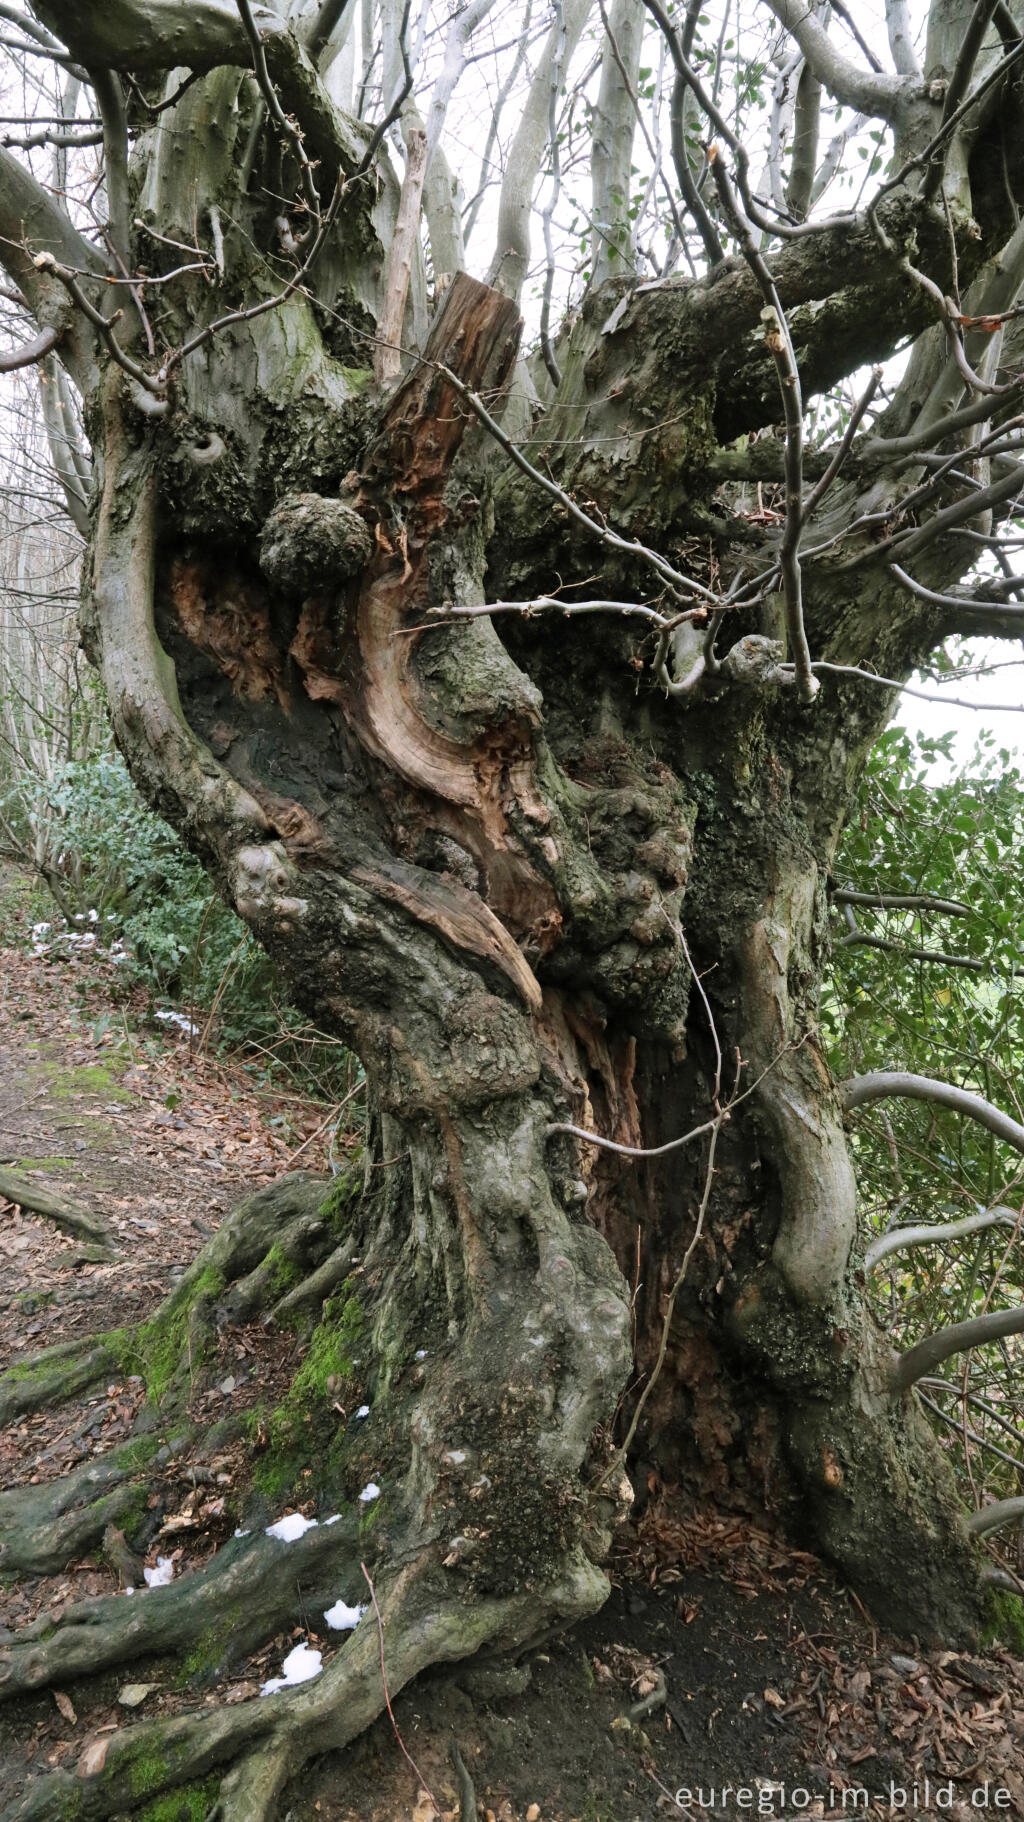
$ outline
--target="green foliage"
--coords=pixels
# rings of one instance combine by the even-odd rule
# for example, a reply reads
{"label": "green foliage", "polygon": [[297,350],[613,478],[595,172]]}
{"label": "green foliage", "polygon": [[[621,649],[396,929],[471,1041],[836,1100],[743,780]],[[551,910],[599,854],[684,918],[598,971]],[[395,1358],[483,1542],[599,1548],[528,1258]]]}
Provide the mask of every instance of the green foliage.
{"label": "green foliage", "polygon": [[[189,853],[172,828],[143,804],[119,755],[103,752],[61,767],[40,791],[33,817],[45,816],[59,831],[59,840],[50,832],[54,873],[78,943],[86,931],[94,933],[100,948],[117,956],[127,984],[142,984],[153,997],[180,1002],[198,1025],[212,1012],[220,1046],[258,1046],[264,1061],[251,1067],[254,1075],[328,1101],[341,1098],[359,1078],[354,1061],[341,1045],[310,1028],[284,1001],[275,969],[244,924],[217,896],[203,867]],[[53,907],[21,887],[16,923],[28,923],[25,906],[52,920]]]}
{"label": "green foliage", "polygon": [[[833,968],[821,1020],[838,1078],[896,1068],[971,1089],[1021,1121],[1017,1087],[1024,1044],[1024,935],[1018,913],[1024,894],[1024,780],[1012,756],[983,736],[964,772],[949,773],[949,739],[915,742],[900,728],[889,729],[869,759],[860,801],[836,861],[836,884],[869,893],[927,896],[958,904],[959,911],[833,908]],[[1024,1159],[977,1123],[930,1103],[893,1098],[863,1108],[852,1118],[851,1146],[869,1232],[920,1224],[941,1225],[996,1205],[1024,1210]],[[956,1241],[893,1253],[869,1279],[879,1314],[901,1351],[937,1329],[991,1309],[1015,1307],[1024,1299],[1024,1217],[1019,1232],[1003,1224]],[[1024,1358],[1017,1340],[952,1358],[919,1390],[930,1403],[938,1434],[962,1472],[969,1503],[1021,1493],[1024,1461]]]}
{"label": "green foliage", "polygon": [[239,920],[212,895],[206,872],[187,852],[172,829],[143,804],[119,755],[104,752],[65,766],[48,787],[48,808],[59,820],[61,832],[60,870],[66,899],[80,918],[96,912],[103,942],[122,941],[129,952],[131,970],[157,994],[194,996],[198,1005],[208,1007],[230,962],[240,950],[250,951],[237,962],[234,995],[259,990],[261,969],[265,991],[270,969]]}

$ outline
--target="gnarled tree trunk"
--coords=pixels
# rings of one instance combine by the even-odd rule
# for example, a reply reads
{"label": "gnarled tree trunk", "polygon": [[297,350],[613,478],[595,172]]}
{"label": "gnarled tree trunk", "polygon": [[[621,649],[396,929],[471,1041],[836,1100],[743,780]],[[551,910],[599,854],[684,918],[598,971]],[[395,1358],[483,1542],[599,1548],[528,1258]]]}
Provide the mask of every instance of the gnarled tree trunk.
{"label": "gnarled tree trunk", "polygon": [[[304,129],[322,199],[343,198],[314,275],[293,286],[299,218],[273,219],[297,178],[290,143],[261,131],[249,47],[232,10],[210,2],[192,53],[203,74],[135,149],[130,258],[170,276],[199,225],[215,239],[221,271],[171,275],[161,291],[162,362],[128,301],[116,331],[92,328],[66,276],[77,259],[52,206],[36,196],[32,248],[9,260],[81,386],[99,474],[82,620],[123,751],[144,793],[181,830],[284,971],[296,999],[360,1055],[372,1090],[365,1187],[350,1183],[325,1226],[307,1185],[296,1208],[256,1199],[165,1317],[203,1321],[266,1290],[274,1232],[317,1299],[359,1257],[360,1382],[372,1407],[357,1444],[323,1434],[315,1485],[333,1502],[375,1474],[383,1491],[371,1547],[392,1690],[434,1661],[522,1644],[601,1602],[609,1527],[626,1500],[617,1443],[631,1429],[629,1461],[725,1506],[769,1510],[834,1561],[893,1624],[929,1633],[968,1633],[978,1616],[978,1568],[950,1477],[863,1297],[854,1178],[816,1025],[830,867],[864,752],[886,718],[892,694],[861,676],[828,675],[812,702],[792,685],[773,602],[721,609],[720,650],[688,691],[670,689],[699,658],[705,635],[684,615],[658,680],[651,616],[457,613],[506,596],[532,602],[580,589],[642,607],[660,583],[644,552],[653,539],[712,590],[723,571],[752,577],[775,561],[780,515],[731,513],[715,490],[760,455],[731,447],[780,415],[757,281],[739,260],[644,291],[610,278],[560,343],[561,385],[527,455],[547,489],[497,446],[476,405],[499,417],[519,348],[519,311],[501,292],[458,274],[425,332],[422,276],[413,258],[404,338],[420,351],[391,390],[374,385],[372,345],[398,191],[384,160],[352,182],[368,135],[333,112],[290,31],[258,17],[271,76]],[[224,1769],[225,1818],[263,1816],[303,1757],[353,1736],[382,1706],[373,1616],[317,1683],[287,1699],[127,1732],[13,1812],[40,1816],[73,1786],[92,1815],[114,1814],[143,1763],[162,1762],[153,1790]],[[927,315],[899,260],[905,246],[947,272],[947,224],[918,195],[883,205],[890,262],[864,222],[787,245],[772,267],[808,391],[885,354]],[[942,609],[902,589],[869,541],[834,547],[838,529],[899,496],[904,468],[868,450],[812,528],[820,554],[804,566],[804,614],[813,652],[830,662],[904,675],[946,628]],[[73,9],[52,1],[36,8],[80,59],[152,75],[181,57],[171,5]],[[101,1615],[107,1661],[191,1634],[170,1589],[150,1595],[149,1634],[133,1647],[111,1609]],[[359,1535],[346,1523],[308,1543],[307,1586],[331,1573],[358,1599]],[[1000,244],[1007,203],[983,187],[959,246],[962,284]],[[59,1677],[62,1652],[32,1639],[6,1653],[8,1689]],[[927,576],[947,587],[969,560],[950,540],[929,546]],[[240,1543],[206,1584],[212,1602],[242,1574]],[[343,1348],[337,1304],[328,1302],[317,1333]],[[764,473],[781,478],[778,445],[767,445]]]}

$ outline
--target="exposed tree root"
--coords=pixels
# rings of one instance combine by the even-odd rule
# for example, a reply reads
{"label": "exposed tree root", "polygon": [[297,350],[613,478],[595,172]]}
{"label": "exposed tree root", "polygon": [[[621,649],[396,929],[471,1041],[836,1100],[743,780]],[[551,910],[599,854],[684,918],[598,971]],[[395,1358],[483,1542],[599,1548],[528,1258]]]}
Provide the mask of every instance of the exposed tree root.
{"label": "exposed tree root", "polygon": [[209,1676],[240,1660],[274,1633],[342,1597],[354,1604],[362,1580],[358,1566],[357,1520],[347,1517],[309,1531],[293,1544],[262,1535],[231,1539],[208,1565],[170,1584],[131,1595],[100,1596],[67,1607],[57,1624],[48,1614],[22,1629],[13,1643],[0,1652],[0,1700],[149,1655],[184,1652],[202,1640],[205,1660],[195,1668]]}
{"label": "exposed tree root", "polygon": [[116,1522],[131,1504],[139,1488],[115,1455],[101,1461],[86,1463],[54,1482],[17,1488],[0,1495],[0,1570],[48,1574],[59,1570],[70,1560],[91,1546],[109,1523]]}
{"label": "exposed tree root", "polygon": [[476,1822],[477,1810],[475,1787],[454,1737],[450,1745],[450,1756],[455,1773],[459,1793],[460,1813],[459,1822]]}
{"label": "exposed tree root", "polygon": [[23,1416],[85,1392],[117,1370],[119,1364],[117,1355],[102,1337],[92,1337],[60,1344],[35,1354],[28,1361],[16,1364],[0,1377],[0,1425],[5,1425]]}
{"label": "exposed tree root", "polygon": [[[146,1449],[156,1465],[160,1438],[195,1430],[187,1409],[220,1357],[209,1347],[222,1320],[279,1307],[294,1322],[312,1304],[314,1327],[282,1403],[255,1418],[257,1443],[254,1535],[233,1538],[203,1567],[149,1591],[92,1598],[30,1623],[0,1654],[0,1698],[8,1699],[144,1658],[169,1658],[192,1679],[214,1681],[278,1634],[314,1624],[337,1602],[365,1604],[362,1559],[368,1563],[383,1622],[371,1610],[313,1682],[271,1696],[128,1728],[87,1744],[75,1769],[44,1776],[3,1812],[3,1818],[142,1816],[162,1792],[195,1793],[226,1822],[270,1822],[287,1782],[316,1754],[345,1746],[376,1718],[392,1693],[429,1666],[524,1647],[601,1605],[608,1583],[591,1558],[614,1502],[586,1499],[579,1474],[599,1412],[607,1409],[625,1366],[626,1313],[610,1259],[590,1229],[572,1226],[540,1193],[540,1172],[528,1178],[522,1208],[513,1202],[507,1244],[525,1252],[514,1304],[469,1306],[462,1330],[435,1318],[414,1247],[397,1246],[393,1226],[407,1183],[380,1173],[364,1197],[361,1172],[330,1187],[306,1177],[287,1178],[236,1209],[154,1315],[136,1330],[103,1339],[102,1352],[143,1375],[160,1427],[54,1486],[18,1490],[0,1508],[12,1567],[63,1562],[115,1520],[133,1547],[145,1527]],[[524,1144],[519,1108],[509,1107],[505,1124],[463,1137],[463,1148],[485,1146],[501,1183],[514,1177],[506,1151]],[[322,1520],[291,1544],[255,1531],[290,1504],[309,1504],[318,1501]],[[471,1246],[474,1270],[489,1267],[467,1201],[454,1234]],[[316,1310],[359,1254],[361,1275]]]}
{"label": "exposed tree root", "polygon": [[345,1241],[335,1249],[321,1265],[279,1299],[270,1313],[273,1320],[283,1320],[301,1311],[316,1308],[332,1293],[348,1274],[354,1259],[354,1248],[351,1241]]}
{"label": "exposed tree root", "polygon": [[109,1229],[103,1219],[81,1206],[32,1183],[16,1171],[0,1166],[0,1196],[26,1211],[50,1220],[60,1229],[77,1239],[95,1243],[106,1248],[111,1258],[115,1257]]}
{"label": "exposed tree root", "polygon": [[[220,1822],[270,1822],[285,1784],[314,1754],[345,1747],[376,1719],[386,1706],[377,1622],[368,1614],[351,1639],[314,1681],[286,1694],[125,1729],[86,1744],[74,1771],[44,1776],[0,1813],[0,1822],[45,1822],[64,1815],[95,1822],[123,1813],[136,1813],[141,1800],[200,1783],[217,1773]],[[388,1686],[392,1695],[427,1667],[469,1657],[483,1645],[522,1649],[551,1623],[569,1624],[593,1611],[604,1599],[607,1583],[598,1570],[577,1555],[567,1561],[557,1585],[467,1604],[454,1581],[428,1552],[399,1574],[382,1601]]]}

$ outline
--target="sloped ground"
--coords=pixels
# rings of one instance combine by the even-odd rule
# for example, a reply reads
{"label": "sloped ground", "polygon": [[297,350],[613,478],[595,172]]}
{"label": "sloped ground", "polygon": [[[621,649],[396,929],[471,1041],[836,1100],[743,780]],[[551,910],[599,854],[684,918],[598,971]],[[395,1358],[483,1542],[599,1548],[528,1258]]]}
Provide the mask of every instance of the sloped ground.
{"label": "sloped ground", "polygon": [[[749,1523],[677,1516],[658,1498],[619,1545],[612,1600],[592,1622],[530,1655],[514,1685],[482,1669],[412,1687],[352,1752],[309,1768],[289,1799],[292,1822],[430,1822],[439,1813],[467,1822],[474,1812],[493,1822],[635,1822],[667,1816],[955,1817],[1024,1813],[1024,1667],[1004,1650],[971,1657],[885,1636],[813,1558],[786,1550]],[[264,1087],[243,1064],[189,1054],[189,1038],[126,1021],[115,969],[82,952],[73,960],[6,950],[0,953],[0,1158],[107,1219],[118,1257],[100,1263],[51,1225],[0,1201],[0,1366],[50,1343],[148,1316],[234,1202],[293,1165],[326,1170],[325,1108]],[[75,1762],[86,1742],[131,1718],[248,1698],[301,1640],[329,1654],[342,1640],[313,1612],[300,1632],[282,1637],[215,1687],[197,1692],[182,1665],[156,1660],[127,1680],[112,1672],[0,1710],[0,1786],[9,1802],[28,1775]],[[206,1560],[230,1533],[232,1500],[246,1486],[247,1456],[238,1443],[202,1460],[170,1439],[152,1482],[149,1568],[162,1556],[179,1576]],[[129,1378],[0,1431],[0,1476],[5,1486],[51,1479],[127,1437],[140,1407],[141,1385]],[[293,1336],[239,1326],[223,1333],[220,1357],[195,1388],[196,1415],[207,1420],[279,1397],[298,1363]],[[34,1617],[90,1594],[112,1592],[139,1572],[109,1549],[68,1565],[61,1574],[2,1588],[0,1642]],[[473,1789],[472,1801],[449,1753],[454,1738]]]}

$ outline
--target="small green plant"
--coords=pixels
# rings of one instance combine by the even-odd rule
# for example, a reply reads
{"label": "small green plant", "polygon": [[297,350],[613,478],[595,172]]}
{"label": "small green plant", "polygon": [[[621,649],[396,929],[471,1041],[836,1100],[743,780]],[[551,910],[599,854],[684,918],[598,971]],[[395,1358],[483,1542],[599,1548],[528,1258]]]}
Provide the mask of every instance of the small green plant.
{"label": "small green plant", "polygon": [[11,902],[11,924],[27,933],[48,918],[55,926],[43,934],[49,942],[94,940],[97,949],[116,956],[126,982],[143,984],[153,998],[185,1006],[185,1020],[201,1035],[209,1027],[219,1045],[250,1050],[248,1068],[258,1081],[288,1087],[329,1103],[350,1094],[363,1078],[352,1056],[338,1043],[309,1025],[285,1001],[273,966],[243,922],[211,889],[207,875],[170,826],[144,804],[118,754],[106,751],[61,766],[37,791],[37,803],[26,815],[48,825],[49,878],[58,899],[59,925],[37,886],[5,887],[0,909]]}

